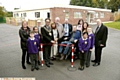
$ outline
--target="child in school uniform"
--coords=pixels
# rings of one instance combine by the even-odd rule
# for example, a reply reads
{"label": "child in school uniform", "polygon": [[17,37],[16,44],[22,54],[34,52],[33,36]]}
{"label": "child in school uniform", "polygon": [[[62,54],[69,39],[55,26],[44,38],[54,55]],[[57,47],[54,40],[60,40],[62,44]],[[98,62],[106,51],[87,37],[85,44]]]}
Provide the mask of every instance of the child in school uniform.
{"label": "child in school uniform", "polygon": [[86,67],[89,67],[90,65],[91,56],[92,50],[94,46],[94,41],[95,39],[94,34],[91,27],[89,27],[87,28],[88,36],[88,37],[90,41],[90,46],[87,56],[86,63]]}
{"label": "child in school uniform", "polygon": [[[34,35],[34,37],[38,40],[39,46],[40,49],[40,34],[38,32],[38,27],[34,26],[36,27],[33,27]],[[38,63],[40,66],[40,56],[38,51]]]}
{"label": "child in school uniform", "polygon": [[86,56],[89,50],[90,46],[90,40],[88,38],[88,33],[87,32],[83,32],[83,34],[81,38],[79,39],[78,46],[80,53],[80,68],[79,66],[78,70],[84,70],[84,65],[86,60]]}
{"label": "child in school uniform", "polygon": [[31,64],[31,71],[34,71],[34,69],[39,70],[38,63],[38,50],[39,44],[38,40],[34,37],[34,31],[31,31],[30,34],[30,38],[28,38],[27,42],[27,46],[28,52],[30,56]]}

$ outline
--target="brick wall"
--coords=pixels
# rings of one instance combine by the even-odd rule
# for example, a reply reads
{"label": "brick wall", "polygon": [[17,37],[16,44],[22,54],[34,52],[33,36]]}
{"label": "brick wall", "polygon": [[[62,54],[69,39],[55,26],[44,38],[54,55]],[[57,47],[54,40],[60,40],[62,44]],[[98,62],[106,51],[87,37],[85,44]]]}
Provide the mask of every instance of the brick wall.
{"label": "brick wall", "polygon": [[[66,11],[67,12],[69,13],[69,18],[68,18],[70,23],[74,25],[77,24],[79,19],[84,19],[82,20],[87,21],[86,16],[89,10],[80,9],[66,8],[54,7],[56,8],[51,8],[50,10],[50,14],[52,21],[55,21],[55,17],[60,17],[60,22],[63,23],[64,23]],[[112,16],[112,14],[113,13],[109,12],[105,11],[107,12],[103,11],[96,11],[94,12],[98,12],[99,15],[98,18],[96,18],[95,17],[95,21],[97,19],[99,18],[100,19],[104,22],[106,21],[110,21]],[[74,18],[74,12],[81,12],[82,14],[82,18]],[[100,18],[100,12],[104,12],[104,13],[104,18]],[[92,9],[92,11],[93,11],[93,10]],[[93,16],[93,15],[92,14],[92,16]]]}

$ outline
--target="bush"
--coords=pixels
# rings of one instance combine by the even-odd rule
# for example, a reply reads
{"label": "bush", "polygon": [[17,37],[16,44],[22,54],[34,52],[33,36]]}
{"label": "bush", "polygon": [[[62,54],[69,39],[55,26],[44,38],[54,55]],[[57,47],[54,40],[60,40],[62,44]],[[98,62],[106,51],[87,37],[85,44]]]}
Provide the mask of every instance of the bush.
{"label": "bush", "polygon": [[5,23],[6,22],[5,17],[0,17],[0,23]]}

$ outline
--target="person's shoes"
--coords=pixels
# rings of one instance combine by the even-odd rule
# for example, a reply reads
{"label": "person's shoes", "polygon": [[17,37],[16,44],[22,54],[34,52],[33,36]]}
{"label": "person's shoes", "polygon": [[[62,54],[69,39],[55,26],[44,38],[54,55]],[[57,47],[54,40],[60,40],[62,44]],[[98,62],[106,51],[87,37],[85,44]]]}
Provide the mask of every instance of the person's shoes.
{"label": "person's shoes", "polygon": [[32,68],[31,71],[34,71],[34,68]]}
{"label": "person's shoes", "polygon": [[28,61],[27,64],[31,65],[30,61],[29,63]]}
{"label": "person's shoes", "polygon": [[84,67],[80,67],[77,69],[83,71],[84,69]]}
{"label": "person's shoes", "polygon": [[95,60],[91,60],[91,62],[97,62]]}
{"label": "person's shoes", "polygon": [[38,61],[38,65],[41,65],[40,61]]}
{"label": "person's shoes", "polygon": [[101,65],[99,64],[101,63],[96,63],[92,65],[95,67]]}
{"label": "person's shoes", "polygon": [[89,68],[89,65],[86,65],[87,68]]}
{"label": "person's shoes", "polygon": [[46,66],[50,68],[50,65],[49,64],[45,64]]}
{"label": "person's shoes", "polygon": [[36,70],[39,70],[39,67],[37,67]]}
{"label": "person's shoes", "polygon": [[24,65],[21,66],[23,67],[21,68],[26,69],[26,66]]}
{"label": "person's shoes", "polygon": [[55,65],[51,62],[49,62],[50,65]]}
{"label": "person's shoes", "polygon": [[61,54],[61,56],[60,60],[63,60],[64,58],[64,54]]}

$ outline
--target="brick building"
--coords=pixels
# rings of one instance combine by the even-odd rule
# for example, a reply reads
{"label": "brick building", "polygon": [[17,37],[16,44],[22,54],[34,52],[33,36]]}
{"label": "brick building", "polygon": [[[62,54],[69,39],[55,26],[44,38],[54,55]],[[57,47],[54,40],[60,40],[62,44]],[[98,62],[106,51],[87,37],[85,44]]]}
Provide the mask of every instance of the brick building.
{"label": "brick building", "polygon": [[112,19],[112,15],[111,10],[105,9],[95,8],[80,6],[66,5],[68,6],[64,5],[59,5],[55,6],[45,7],[33,9],[22,9],[14,10],[13,12],[13,16],[16,17],[21,17],[27,19],[25,20],[31,19],[33,20],[40,19],[40,18],[44,20],[46,18],[50,18],[53,22],[55,19],[55,17],[60,17],[61,23],[63,23],[66,18],[68,18],[70,23],[74,24],[78,24],[77,23],[79,19],[83,19],[83,20],[88,22],[89,23],[93,23],[96,19],[100,18],[103,22],[107,21],[111,21]]}

